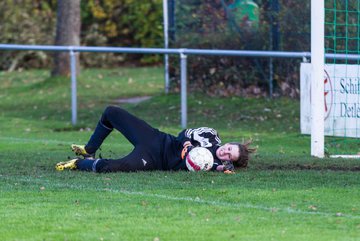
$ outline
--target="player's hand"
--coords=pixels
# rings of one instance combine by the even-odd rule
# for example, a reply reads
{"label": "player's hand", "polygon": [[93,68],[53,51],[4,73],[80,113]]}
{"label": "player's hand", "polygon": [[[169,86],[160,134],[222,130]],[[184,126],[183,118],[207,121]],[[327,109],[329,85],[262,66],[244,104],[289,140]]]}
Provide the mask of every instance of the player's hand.
{"label": "player's hand", "polygon": [[216,167],[216,171],[223,172],[224,170],[224,165],[219,165]]}
{"label": "player's hand", "polygon": [[182,149],[181,158],[182,159],[184,159],[187,155],[194,147],[194,146],[188,141],[184,143],[184,148]]}
{"label": "player's hand", "polygon": [[183,147],[187,146],[192,145],[190,141],[186,141],[183,143]]}
{"label": "player's hand", "polygon": [[233,165],[232,161],[222,161],[222,163],[224,166],[224,171],[232,171],[232,173],[235,169],[234,165]]}

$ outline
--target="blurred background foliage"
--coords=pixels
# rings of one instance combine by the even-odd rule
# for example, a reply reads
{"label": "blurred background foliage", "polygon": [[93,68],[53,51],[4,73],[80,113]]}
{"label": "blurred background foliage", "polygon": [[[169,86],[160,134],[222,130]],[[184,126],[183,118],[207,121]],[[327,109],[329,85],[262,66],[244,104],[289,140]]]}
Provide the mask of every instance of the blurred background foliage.
{"label": "blurred background foliage", "polygon": [[[181,3],[176,2],[176,23],[172,36],[172,47],[216,49],[245,50],[292,51],[306,52],[310,50],[310,0],[303,1],[289,0],[264,0],[254,1],[246,0],[242,1],[238,0],[229,1],[221,0],[182,0]],[[299,71],[301,59],[272,59],[270,64],[270,58],[258,58],[211,56],[188,56],[188,74],[191,87],[204,91],[211,95],[224,96],[234,95],[249,96],[258,96],[269,95],[269,81],[273,83],[273,96],[285,95],[292,97],[299,97]],[[178,75],[179,71],[179,64],[172,64],[173,82],[179,89]],[[257,5],[258,18],[251,23],[249,19],[253,10],[249,7]],[[176,56],[171,61],[179,62]],[[237,7],[238,11],[233,10]]]}
{"label": "blurred background foliage", "polygon": [[[310,51],[310,1],[284,0],[184,0],[180,1],[168,0],[170,11],[170,48],[194,48],[248,50],[303,51]],[[82,0],[81,5],[81,45],[86,46],[156,47],[164,47],[162,0]],[[267,95],[270,75],[270,63],[268,58],[256,58],[209,56],[189,56],[188,66],[189,88],[206,92],[211,95]],[[2,0],[0,4],[0,43],[50,45],[54,45],[57,0]],[[162,64],[163,55],[148,55],[96,53],[81,53],[81,63],[82,67],[115,67],[121,65],[153,65]],[[272,73],[275,95],[299,96],[299,65],[302,59],[274,59]],[[13,70],[21,68],[49,68],[52,64],[51,53],[38,51],[3,51],[0,57],[0,70]],[[173,91],[178,91],[179,67],[179,56],[171,56],[170,61]],[[244,2],[248,4],[247,9],[241,7]]]}
{"label": "blurred background foliage", "polygon": [[[83,0],[81,3],[81,45],[86,46],[110,46],[133,47],[163,47],[163,29],[162,0],[149,0],[140,2],[135,0]],[[57,0],[4,0],[0,2],[0,43],[21,44],[53,45],[55,36]],[[5,70],[12,70],[16,68],[28,68],[47,67],[52,64],[51,53],[38,51],[23,51],[19,52],[3,52],[0,58],[0,69]],[[125,56],[120,54],[84,53],[81,56],[81,64],[85,67],[114,67],[121,63],[128,62],[142,64],[157,64],[162,60],[162,56],[138,55],[129,55]]]}

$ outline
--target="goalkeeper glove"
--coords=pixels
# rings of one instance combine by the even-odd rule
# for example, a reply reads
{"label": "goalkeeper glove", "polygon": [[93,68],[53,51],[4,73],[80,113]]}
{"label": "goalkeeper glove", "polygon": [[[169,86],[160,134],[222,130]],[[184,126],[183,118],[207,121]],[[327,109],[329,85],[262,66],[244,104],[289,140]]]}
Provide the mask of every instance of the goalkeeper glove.
{"label": "goalkeeper glove", "polygon": [[182,159],[184,160],[188,154],[188,153],[195,147],[190,144],[192,143],[185,143],[181,153],[181,159]]}
{"label": "goalkeeper glove", "polygon": [[224,171],[229,171],[234,172],[235,170],[235,168],[232,162],[230,161],[222,161],[222,163],[224,166]]}

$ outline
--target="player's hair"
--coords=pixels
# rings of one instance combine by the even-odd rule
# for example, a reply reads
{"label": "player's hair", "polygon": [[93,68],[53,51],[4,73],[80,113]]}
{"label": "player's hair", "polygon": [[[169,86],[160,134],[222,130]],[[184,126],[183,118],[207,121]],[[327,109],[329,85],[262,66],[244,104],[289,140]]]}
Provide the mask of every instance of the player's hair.
{"label": "player's hair", "polygon": [[230,144],[237,145],[239,148],[239,156],[238,160],[234,161],[233,162],[234,166],[236,167],[243,168],[247,167],[249,159],[250,159],[250,154],[254,153],[256,152],[256,148],[250,147],[250,145],[252,142],[252,140],[249,140],[244,143],[234,142],[230,142]]}

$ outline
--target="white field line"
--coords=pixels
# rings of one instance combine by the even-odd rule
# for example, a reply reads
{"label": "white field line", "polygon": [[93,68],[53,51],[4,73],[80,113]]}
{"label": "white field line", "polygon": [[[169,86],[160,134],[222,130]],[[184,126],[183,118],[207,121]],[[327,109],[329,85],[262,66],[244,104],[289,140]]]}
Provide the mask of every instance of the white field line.
{"label": "white field line", "polygon": [[218,207],[218,206],[234,208],[236,209],[240,208],[261,210],[265,211],[274,212],[280,212],[290,214],[310,215],[314,215],[328,217],[339,218],[360,219],[360,215],[351,215],[340,213],[334,213],[314,211],[307,211],[299,210],[287,207],[269,207],[262,205],[256,205],[244,203],[235,203],[220,201],[212,200],[208,200],[202,199],[198,197],[195,198],[191,197],[178,197],[169,195],[157,194],[135,191],[131,191],[123,189],[99,188],[92,188],[64,183],[55,183],[52,181],[44,179],[37,179],[29,177],[19,178],[7,176],[0,175],[1,179],[31,183],[41,184],[42,185],[47,184],[51,186],[62,188],[68,188],[76,190],[85,191],[98,191],[114,193],[118,193],[128,195],[133,195],[145,197],[157,198],[172,201],[179,201],[194,202],[194,203],[210,205]]}
{"label": "white field line", "polygon": [[[209,200],[204,200],[197,197],[196,198],[188,197],[178,197],[165,195],[131,191],[125,190],[120,190],[105,188],[104,189],[98,188],[91,189],[87,187],[71,185],[72,184],[57,183],[53,183],[48,180],[28,178],[27,179],[23,178],[22,179],[16,178],[7,177],[0,175],[0,178],[5,179],[24,182],[33,183],[37,183],[42,184],[47,182],[50,185],[59,187],[64,188],[69,188],[79,190],[101,191],[105,191],[115,193],[120,193],[130,195],[137,195],[147,197],[154,197],[167,200],[178,201],[186,201],[216,206],[220,206],[236,208],[245,208],[262,210],[274,212],[283,212],[291,214],[316,215],[324,216],[329,217],[336,217],[336,213],[330,213],[314,211],[305,211],[288,208],[269,207],[258,205],[239,203],[233,203],[217,201]],[[69,142],[49,139],[29,138],[5,137],[0,137],[0,139],[8,142],[21,143],[41,143],[64,144],[70,145],[74,142]],[[338,217],[344,217],[351,218],[360,219],[360,216],[342,214]]]}

